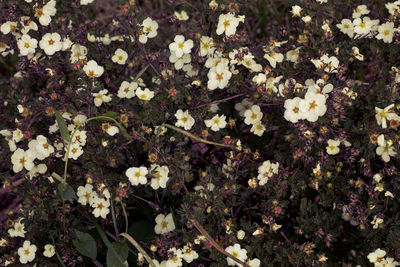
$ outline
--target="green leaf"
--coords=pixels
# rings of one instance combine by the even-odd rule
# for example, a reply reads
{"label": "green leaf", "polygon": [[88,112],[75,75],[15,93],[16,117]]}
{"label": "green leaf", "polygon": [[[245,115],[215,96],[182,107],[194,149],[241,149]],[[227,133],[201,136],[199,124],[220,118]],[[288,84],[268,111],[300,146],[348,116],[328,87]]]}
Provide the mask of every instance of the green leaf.
{"label": "green leaf", "polygon": [[125,260],[122,260],[120,256],[116,250],[110,242],[106,236],[104,232],[101,228],[97,223],[97,222],[93,220],[93,224],[94,223],[97,230],[98,231],[101,238],[107,247],[108,248],[107,257],[107,264],[109,267],[108,262],[108,255],[111,254],[114,256],[111,256],[113,261],[114,261],[112,266],[119,267],[126,267],[125,263],[126,257]]}
{"label": "green leaf", "polygon": [[70,137],[68,129],[65,121],[61,114],[56,110],[55,111],[55,115],[57,124],[60,130],[61,135],[64,141],[69,141]]}
{"label": "green leaf", "polygon": [[93,237],[89,234],[81,232],[75,229],[75,233],[76,233],[78,239],[77,240],[73,240],[73,243],[77,250],[83,255],[88,257],[92,259],[96,259],[97,254],[97,250],[96,243]]}
{"label": "green leaf", "polygon": [[100,116],[103,116],[108,117],[113,119],[117,119],[119,116],[120,115],[116,112],[110,111],[109,111],[104,114]]}
{"label": "green leaf", "polygon": [[58,191],[62,199],[65,200],[71,201],[75,196],[75,193],[73,189],[70,185],[61,183],[59,184],[58,185]]}
{"label": "green leaf", "polygon": [[[120,241],[122,242],[116,242],[112,243],[112,247],[116,254],[110,249],[108,249],[106,258],[107,264],[108,267],[123,267],[127,266],[126,264],[122,265],[119,264],[119,259],[124,262],[127,260],[128,254],[128,247],[125,241]],[[120,256],[118,260],[115,255]]]}

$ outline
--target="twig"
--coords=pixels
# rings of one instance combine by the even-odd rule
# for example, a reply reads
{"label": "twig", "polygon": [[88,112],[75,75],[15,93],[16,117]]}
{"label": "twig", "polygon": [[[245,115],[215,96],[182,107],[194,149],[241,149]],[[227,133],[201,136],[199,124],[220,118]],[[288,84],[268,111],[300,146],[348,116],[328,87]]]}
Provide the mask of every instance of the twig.
{"label": "twig", "polygon": [[64,183],[64,181],[62,177],[58,174],[54,172],[50,175],[61,183]]}
{"label": "twig", "polygon": [[122,233],[119,235],[127,239],[143,256],[149,264],[150,266],[155,267],[157,267],[156,266],[151,258],[143,248],[128,234],[126,233]]}
{"label": "twig", "polygon": [[230,258],[243,266],[250,267],[250,266],[240,260],[229,253],[220,246],[207,232],[192,215],[189,219],[193,224],[198,231],[210,242],[212,246],[213,246],[220,252],[226,256]]}

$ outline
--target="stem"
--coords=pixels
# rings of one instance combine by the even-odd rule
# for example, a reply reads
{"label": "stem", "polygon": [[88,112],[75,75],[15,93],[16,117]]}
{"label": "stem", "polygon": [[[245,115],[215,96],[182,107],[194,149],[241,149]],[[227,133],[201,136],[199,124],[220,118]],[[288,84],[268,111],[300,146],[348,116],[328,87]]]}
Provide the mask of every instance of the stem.
{"label": "stem", "polygon": [[120,201],[124,216],[125,220],[125,232],[128,232],[128,219],[124,204],[122,201]]}
{"label": "stem", "polygon": [[[57,258],[63,267],[67,267],[66,266],[63,262],[61,258],[56,249],[55,250],[55,251]],[[56,247],[55,242],[53,238],[54,237],[51,238],[53,242],[53,246]]]}
{"label": "stem", "polygon": [[111,209],[112,219],[113,223],[116,236],[120,235],[119,234],[119,233],[116,221],[114,206],[114,201],[113,203],[112,195],[110,199],[111,203]]}
{"label": "stem", "polygon": [[142,253],[143,256],[149,264],[150,266],[155,267],[157,266],[153,263],[153,262],[151,258],[143,248],[128,234],[126,233],[121,233],[120,236],[122,236],[128,240],[140,253]]}

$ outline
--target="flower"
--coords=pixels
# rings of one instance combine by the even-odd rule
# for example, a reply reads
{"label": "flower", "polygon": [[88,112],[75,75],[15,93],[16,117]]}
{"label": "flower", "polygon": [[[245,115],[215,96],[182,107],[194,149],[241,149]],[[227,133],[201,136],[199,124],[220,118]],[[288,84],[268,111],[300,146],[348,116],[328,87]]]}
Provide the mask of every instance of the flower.
{"label": "flower", "polygon": [[180,57],[177,57],[174,52],[171,52],[170,56],[169,57],[169,61],[172,63],[174,63],[174,66],[176,70],[179,70],[183,68],[184,64],[189,63],[191,62],[191,58],[190,54],[184,54]]}
{"label": "flower", "polygon": [[[72,159],[77,160],[78,157],[83,154],[83,151],[81,146],[77,143],[72,143],[70,147],[70,151],[69,152],[68,158],[74,158]],[[67,151],[67,149],[69,148],[65,147],[65,151]]]}
{"label": "flower", "polygon": [[181,12],[175,11],[174,14],[178,20],[183,21],[185,21],[189,19],[189,16],[188,16],[186,11],[182,10]]}
{"label": "flower", "polygon": [[193,260],[198,258],[199,257],[198,253],[194,250],[193,251],[191,243],[189,243],[185,245],[182,250],[182,257],[187,263],[191,263]]}
{"label": "flower", "polygon": [[97,107],[101,106],[104,101],[106,103],[111,101],[112,99],[113,98],[109,95],[107,95],[108,91],[107,89],[103,89],[97,93],[92,93],[92,94],[94,97],[94,103],[96,107]]}
{"label": "flower", "polygon": [[140,184],[144,184],[143,185],[147,183],[147,179],[146,176],[148,173],[148,171],[146,167],[140,166],[142,167],[131,167],[126,170],[125,175],[126,175],[133,186],[136,186]]}
{"label": "flower", "polygon": [[184,54],[188,54],[190,53],[193,46],[193,41],[191,40],[190,39],[185,41],[185,37],[182,35],[176,35],[173,43],[169,44],[169,48],[172,54],[173,51],[178,58],[184,55]]}
{"label": "flower", "polygon": [[29,171],[29,170],[33,169],[34,165],[33,160],[34,162],[35,157],[35,153],[30,150],[24,151],[23,149],[19,148],[13,153],[11,157],[11,161],[13,165],[13,171],[16,173],[22,171],[24,168]]}
{"label": "flower", "polygon": [[271,51],[273,52],[269,52],[264,55],[264,58],[267,59],[270,64],[272,68],[276,68],[276,63],[280,63],[283,62],[284,58],[284,55],[280,53],[278,53]]}
{"label": "flower", "polygon": [[369,14],[370,12],[367,7],[366,5],[360,5],[358,6],[357,7],[357,8],[353,10],[353,12],[352,17],[355,18],[359,18],[363,15]]}
{"label": "flower", "polygon": [[71,63],[74,63],[80,60],[86,59],[87,52],[87,48],[84,46],[77,44],[73,44],[71,48],[71,54],[70,59]]}
{"label": "flower", "polygon": [[92,204],[93,200],[93,198],[97,197],[97,193],[94,191],[93,190],[93,185],[89,184],[87,184],[83,187],[84,186],[79,186],[77,190],[78,202],[83,205],[89,204],[90,205]]}
{"label": "flower", "polygon": [[80,4],[83,5],[87,5],[94,2],[94,0],[80,0]]}
{"label": "flower", "polygon": [[25,240],[23,244],[23,246],[18,249],[18,254],[20,258],[19,259],[22,264],[25,264],[34,260],[36,251],[37,251],[37,247],[29,241],[27,240]]}
{"label": "flower", "polygon": [[235,104],[235,108],[239,113],[240,116],[244,117],[244,113],[248,110],[250,109],[253,104],[254,103],[250,101],[246,98],[240,102]]}
{"label": "flower", "polygon": [[244,16],[240,16],[236,17],[233,13],[229,13],[225,14],[220,14],[219,16],[217,28],[216,32],[219,36],[220,35],[224,33],[228,37],[236,33],[236,30],[240,22],[244,22]]}
{"label": "flower", "polygon": [[166,216],[165,216],[162,214],[157,215],[157,216],[155,219],[156,225],[154,229],[156,234],[164,234],[171,231],[175,230],[175,225],[173,220],[172,213],[170,213]]}
{"label": "flower", "polygon": [[138,84],[135,82],[131,82],[123,81],[120,86],[119,89],[117,96],[120,98],[125,98],[129,99],[135,96],[136,94],[135,92],[138,87]]}
{"label": "flower", "polygon": [[110,201],[103,198],[95,197],[93,200],[91,205],[94,209],[92,213],[97,219],[97,217],[101,217],[105,220],[107,213],[108,215],[110,211],[108,207],[110,206]]}
{"label": "flower", "polygon": [[246,110],[244,113],[245,120],[244,121],[246,125],[254,124],[258,122],[262,119],[263,115],[259,106],[255,105],[252,105],[250,109]]}
{"label": "flower", "polygon": [[297,123],[299,119],[300,120],[301,120],[305,118],[304,114],[300,109],[299,104],[302,99],[298,97],[294,97],[296,98],[285,100],[284,106],[285,110],[284,114],[284,118],[289,121],[293,123]]}
{"label": "flower", "polygon": [[40,160],[41,160],[50,156],[54,151],[54,147],[48,143],[47,139],[46,137],[42,135],[38,135],[36,138],[36,143],[35,150],[37,154],[37,158]]}
{"label": "flower", "polygon": [[378,148],[377,146],[376,151],[377,155],[380,155],[385,162],[389,162],[390,160],[390,156],[394,156],[398,153],[395,152],[393,146],[392,148],[393,142],[390,140],[386,141],[383,134],[379,135],[377,142],[378,144]]}
{"label": "flower", "polygon": [[391,110],[394,106],[394,104],[392,104],[383,109],[376,107],[375,108],[377,124],[380,125],[382,125],[382,128],[387,128],[387,120],[397,119],[398,115],[391,111]]}
{"label": "flower", "polygon": [[304,99],[301,99],[299,103],[299,107],[301,112],[303,112],[305,117],[308,121],[313,122],[317,121],[319,117],[324,115],[327,109],[326,104],[325,106],[326,101],[326,97],[322,94],[311,92],[307,92]]}
{"label": "flower", "polygon": [[369,17],[367,17],[361,18],[356,18],[353,22],[354,28],[354,32],[360,35],[365,35],[369,34],[372,28],[373,24],[373,23],[371,20],[367,19]]}
{"label": "flower", "polygon": [[298,16],[300,16],[301,10],[302,12],[302,8],[300,6],[296,5],[295,5],[291,7],[293,8],[292,9],[291,12],[293,17]]}
{"label": "flower", "polygon": [[49,258],[54,256],[55,254],[55,250],[54,246],[50,244],[46,244],[44,247],[45,252],[44,250],[43,254],[45,257],[49,257]]}
{"label": "flower", "polygon": [[139,87],[136,91],[136,95],[139,99],[147,101],[151,100],[154,96],[154,92],[149,90],[150,89],[146,88],[143,90],[140,88]]}
{"label": "flower", "polygon": [[286,55],[286,59],[291,62],[296,63],[297,63],[299,55],[299,51],[301,48],[302,47],[298,47],[294,49],[287,52]]}
{"label": "flower", "polygon": [[104,131],[111,136],[113,136],[118,133],[119,133],[119,128],[115,126],[110,125],[107,121],[106,123],[102,123],[102,130]]}
{"label": "flower", "polygon": [[96,61],[92,60],[91,60],[86,63],[86,64],[83,68],[83,69],[88,77],[92,78],[96,77],[100,77],[103,73],[104,72],[104,68],[103,67],[98,65]]}
{"label": "flower", "polygon": [[336,27],[338,27],[342,33],[346,34],[351,38],[353,37],[354,33],[354,26],[351,20],[347,19],[342,19],[340,24],[336,24]]}
{"label": "flower", "polygon": [[393,39],[394,29],[394,23],[392,22],[386,22],[378,27],[378,34],[376,37],[377,39],[382,40],[386,43],[391,43]]}
{"label": "flower", "polygon": [[151,181],[151,187],[155,190],[156,190],[161,187],[162,188],[166,188],[166,183],[167,183],[169,179],[168,174],[169,174],[169,170],[167,166],[162,166],[155,164],[153,164],[150,166],[151,172],[155,171],[154,176]]}
{"label": "flower", "polygon": [[7,21],[3,23],[0,27],[0,31],[5,35],[11,32],[13,32],[17,30],[17,22],[11,21]]}
{"label": "flower", "polygon": [[20,237],[24,238],[26,232],[24,228],[24,224],[22,223],[21,222],[22,218],[19,218],[14,224],[12,229],[11,227],[8,231],[8,235],[9,233],[10,237]]}
{"label": "flower", "polygon": [[165,265],[167,267],[178,267],[182,266],[182,253],[181,249],[176,249],[175,247],[168,249],[168,259]]}
{"label": "flower", "polygon": [[259,122],[254,123],[251,128],[250,131],[251,132],[258,136],[262,136],[265,130],[266,130],[265,126],[260,122],[262,121],[257,121]]}
{"label": "flower", "polygon": [[153,38],[157,35],[158,23],[154,20],[153,20],[149,17],[145,19],[141,25],[143,28],[141,32],[139,32],[139,42],[143,43],[143,44],[147,43],[147,39],[149,38]]}
{"label": "flower", "polygon": [[[242,249],[240,245],[240,244],[237,244],[237,243],[232,246],[227,247],[225,250],[227,252],[236,258],[242,261],[246,261],[247,257],[247,253],[246,249]],[[229,266],[236,266],[234,265],[241,267],[242,265],[231,259],[232,258],[227,257],[227,262]]]}
{"label": "flower", "polygon": [[330,139],[327,141],[328,145],[326,148],[327,153],[330,155],[335,155],[339,153],[340,149],[339,150],[340,140],[334,140]]}
{"label": "flower", "polygon": [[272,163],[268,160],[266,161],[264,161],[262,165],[258,168],[258,174],[257,179],[260,181],[259,184],[261,186],[267,183],[270,177],[271,177],[275,174],[278,174],[279,164],[280,163]]}
{"label": "flower", "polygon": [[209,128],[211,128],[212,131],[218,131],[223,128],[225,128],[227,123],[226,120],[226,116],[224,115],[219,116],[217,113],[213,118],[204,121],[206,126]]}
{"label": "flower", "polygon": [[218,63],[216,67],[212,67],[209,71],[207,75],[208,79],[207,87],[209,90],[213,90],[217,88],[223,89],[227,86],[232,74],[227,67],[228,66],[222,63]]}
{"label": "flower", "polygon": [[113,56],[112,55],[112,60],[113,62],[118,64],[123,65],[125,64],[128,57],[128,56],[127,52],[119,48],[115,51],[115,52]]}
{"label": "flower", "polygon": [[215,46],[214,42],[212,38],[208,36],[202,36],[200,39],[200,48],[199,55],[205,57],[203,56],[208,56],[213,54],[215,50]]}
{"label": "flower", "polygon": [[46,34],[42,36],[42,38],[39,43],[39,47],[44,50],[44,52],[48,55],[52,55],[56,52],[61,50],[62,48],[61,36],[57,33],[46,33]]}
{"label": "flower", "polygon": [[386,253],[385,251],[379,248],[373,252],[369,253],[367,257],[371,263],[379,263],[383,260]]}
{"label": "flower", "polygon": [[245,236],[245,232],[243,230],[239,230],[237,233],[237,238],[240,240],[244,239]]}
{"label": "flower", "polygon": [[33,54],[35,51],[38,43],[36,39],[30,37],[29,35],[25,34],[21,36],[21,38],[17,41],[17,45],[20,51],[20,55],[25,56],[26,56],[29,54]]}
{"label": "flower", "polygon": [[55,0],[51,0],[45,4],[42,8],[35,8],[35,12],[34,16],[38,18],[39,19],[39,23],[44,26],[48,26],[50,24],[52,15],[53,16],[55,16],[56,12],[56,7],[55,9],[56,2]]}
{"label": "flower", "polygon": [[190,115],[188,110],[184,111],[183,111],[180,109],[176,111],[175,116],[177,119],[177,123],[176,121],[175,126],[179,127],[183,127],[186,130],[190,130],[194,124],[195,122],[194,118]]}

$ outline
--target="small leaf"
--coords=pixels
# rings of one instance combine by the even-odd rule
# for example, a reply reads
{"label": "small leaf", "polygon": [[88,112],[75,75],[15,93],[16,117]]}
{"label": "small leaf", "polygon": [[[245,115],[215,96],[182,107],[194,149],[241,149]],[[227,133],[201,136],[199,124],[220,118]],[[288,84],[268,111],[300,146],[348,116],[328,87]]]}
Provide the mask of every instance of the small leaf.
{"label": "small leaf", "polygon": [[81,232],[75,229],[75,233],[76,233],[78,239],[77,240],[73,240],[73,243],[77,250],[83,255],[95,260],[97,255],[97,250],[96,243],[92,236],[89,234]]}
{"label": "small leaf", "polygon": [[56,110],[55,111],[55,115],[57,124],[60,130],[61,135],[64,141],[69,141],[70,137],[68,129],[65,121],[61,114]]}
{"label": "small leaf", "polygon": [[70,185],[61,183],[59,184],[58,185],[58,191],[62,199],[65,200],[71,201],[75,196],[75,193],[73,189]]}
{"label": "small leaf", "polygon": [[100,116],[103,116],[108,117],[113,119],[117,119],[119,116],[120,115],[116,112],[110,111],[109,111],[104,114]]}
{"label": "small leaf", "polygon": [[[110,267],[123,267],[127,266],[126,264],[122,265],[118,262],[120,262],[119,259],[123,262],[125,263],[126,259],[127,261],[128,253],[128,247],[125,241],[120,241],[122,242],[116,242],[112,243],[112,247],[116,254],[115,253],[110,249],[108,249],[107,254],[107,266]],[[116,255],[120,258],[117,260]]]}

